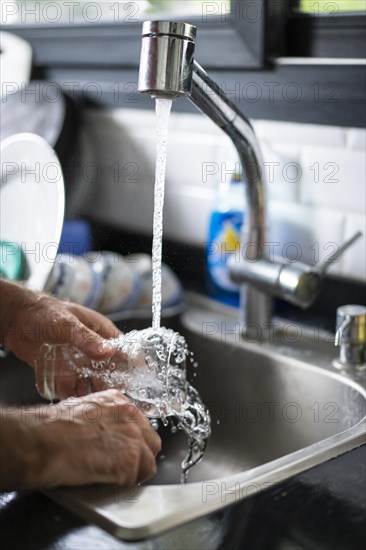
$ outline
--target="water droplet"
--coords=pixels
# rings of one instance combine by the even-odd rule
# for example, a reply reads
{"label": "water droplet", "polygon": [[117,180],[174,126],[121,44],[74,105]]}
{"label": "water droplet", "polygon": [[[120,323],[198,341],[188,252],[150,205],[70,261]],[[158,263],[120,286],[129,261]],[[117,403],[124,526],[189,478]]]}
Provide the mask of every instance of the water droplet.
{"label": "water droplet", "polygon": [[157,419],[153,418],[151,420],[150,418],[150,423],[153,429],[156,431],[159,429],[159,423]]}

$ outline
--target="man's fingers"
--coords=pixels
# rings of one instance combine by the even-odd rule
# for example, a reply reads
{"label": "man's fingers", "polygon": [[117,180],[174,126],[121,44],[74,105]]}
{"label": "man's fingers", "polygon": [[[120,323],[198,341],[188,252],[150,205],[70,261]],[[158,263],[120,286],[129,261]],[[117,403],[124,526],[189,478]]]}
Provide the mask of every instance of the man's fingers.
{"label": "man's fingers", "polygon": [[99,313],[79,305],[74,304],[70,304],[69,309],[81,322],[104,338],[106,339],[117,338],[121,333],[118,329],[113,322],[103,315]]}
{"label": "man's fingers", "polygon": [[156,431],[152,428],[149,422],[148,421],[148,426],[142,426],[141,429],[142,435],[144,439],[145,442],[155,457],[160,451],[161,449],[161,440],[159,436]]}
{"label": "man's fingers", "polygon": [[115,347],[109,340],[118,336],[120,332],[114,324],[109,319],[98,313],[82,306],[69,303],[71,304],[64,304],[62,313],[55,325],[55,338],[49,343],[74,345],[92,359],[101,360],[110,358],[115,351]]}
{"label": "man's fingers", "polygon": [[113,356],[115,352],[115,346],[98,334],[86,326],[79,320],[72,328],[71,343],[91,359],[100,360],[107,359]]}
{"label": "man's fingers", "polygon": [[161,440],[156,431],[152,428],[148,419],[132,402],[127,403],[116,403],[115,420],[125,423],[131,423],[138,426],[141,432],[141,435],[145,443],[150,449],[155,457],[161,449]]}
{"label": "man's fingers", "polygon": [[141,446],[141,454],[138,472],[137,478],[136,482],[141,483],[145,481],[156,474],[157,468],[156,464],[155,457],[150,448],[146,445],[142,443]]}

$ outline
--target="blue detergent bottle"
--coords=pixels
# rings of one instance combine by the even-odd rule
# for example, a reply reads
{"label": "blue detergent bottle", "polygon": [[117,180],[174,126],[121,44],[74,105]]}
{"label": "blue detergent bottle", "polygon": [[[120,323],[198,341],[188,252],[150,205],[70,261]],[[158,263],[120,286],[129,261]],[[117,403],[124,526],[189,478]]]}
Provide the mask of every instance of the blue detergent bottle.
{"label": "blue detergent bottle", "polygon": [[240,241],[241,229],[246,209],[245,184],[241,174],[233,171],[229,180],[221,181],[217,191],[213,209],[211,214],[208,235],[208,240],[206,244],[206,274],[208,294],[213,298],[228,305],[238,307],[240,299],[240,286],[231,281],[227,265],[229,256],[235,255],[236,261],[240,261]]}

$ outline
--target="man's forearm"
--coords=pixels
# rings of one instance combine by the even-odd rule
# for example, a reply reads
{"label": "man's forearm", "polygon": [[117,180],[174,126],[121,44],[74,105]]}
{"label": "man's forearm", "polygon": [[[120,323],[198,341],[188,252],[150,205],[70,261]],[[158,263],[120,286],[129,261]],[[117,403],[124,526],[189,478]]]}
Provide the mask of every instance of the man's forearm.
{"label": "man's forearm", "polygon": [[30,306],[35,301],[35,293],[20,284],[4,280],[0,278],[0,343],[3,343],[8,333],[16,321],[18,313],[20,310]]}
{"label": "man's forearm", "polygon": [[36,436],[34,432],[32,419],[24,417],[19,406],[6,406],[1,404],[0,426],[0,437],[1,441],[0,450],[0,489],[4,491],[17,490],[30,488],[33,484],[32,481],[36,476],[38,468],[38,463],[40,458],[39,453],[40,449],[37,449]]}

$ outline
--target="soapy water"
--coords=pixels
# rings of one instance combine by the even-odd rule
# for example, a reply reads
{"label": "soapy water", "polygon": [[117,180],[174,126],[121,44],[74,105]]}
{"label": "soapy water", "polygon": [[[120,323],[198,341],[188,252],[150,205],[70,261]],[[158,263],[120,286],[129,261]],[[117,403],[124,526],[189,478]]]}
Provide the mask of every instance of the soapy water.
{"label": "soapy water", "polygon": [[77,348],[63,345],[58,346],[44,345],[39,359],[36,363],[36,369],[42,369],[46,391],[44,395],[51,400],[58,397],[54,379],[55,363],[61,361],[67,364],[70,372],[78,378],[91,382],[90,390],[115,388],[120,390],[131,399],[141,412],[151,419],[151,423],[154,428],[158,427],[159,419],[166,426],[171,423],[172,431],[181,430],[188,436],[188,452],[181,465],[182,469],[181,482],[186,483],[189,470],[201,460],[204,454],[210,434],[210,416],[197,391],[187,380],[186,375],[187,360],[196,366],[183,336],[173,330],[162,327],[156,330],[151,327],[140,331],[134,330],[109,341],[117,350],[111,359],[104,361],[91,360]]}

